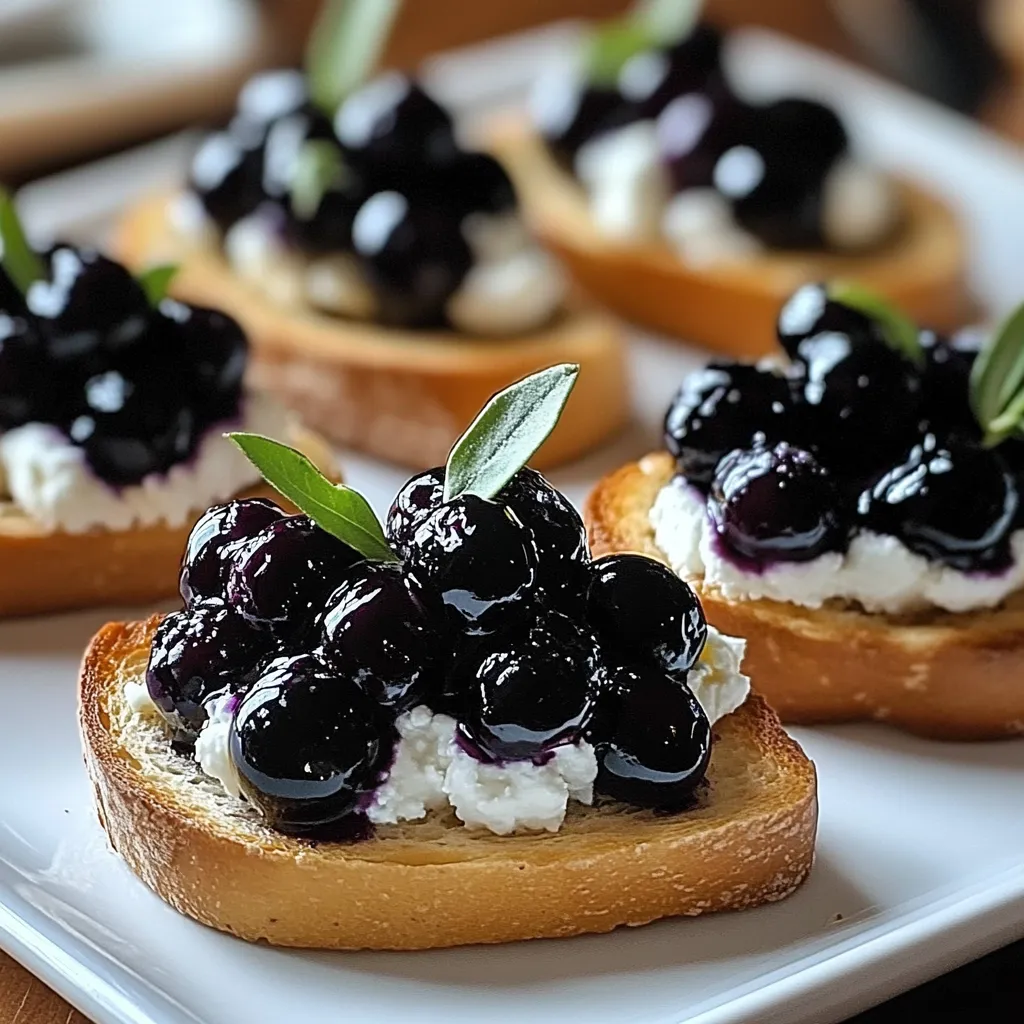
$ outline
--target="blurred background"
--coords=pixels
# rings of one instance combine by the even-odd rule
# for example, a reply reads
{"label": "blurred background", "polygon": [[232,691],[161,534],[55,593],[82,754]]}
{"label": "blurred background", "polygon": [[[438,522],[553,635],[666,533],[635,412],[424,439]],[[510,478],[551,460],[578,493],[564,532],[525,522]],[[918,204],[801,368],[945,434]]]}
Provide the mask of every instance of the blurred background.
{"label": "blurred background", "polygon": [[[217,121],[230,110],[238,85],[256,66],[298,62],[318,0],[34,0],[0,0],[0,176],[14,184],[150,139],[189,124]],[[722,25],[762,25],[809,42],[876,71],[987,124],[1008,137],[1024,141],[1024,0],[726,0],[707,0],[706,16]],[[626,0],[517,0],[513,3],[482,3],[478,0],[423,0],[406,5],[388,55],[388,63],[409,68],[430,54],[559,19],[613,14],[627,6]]]}

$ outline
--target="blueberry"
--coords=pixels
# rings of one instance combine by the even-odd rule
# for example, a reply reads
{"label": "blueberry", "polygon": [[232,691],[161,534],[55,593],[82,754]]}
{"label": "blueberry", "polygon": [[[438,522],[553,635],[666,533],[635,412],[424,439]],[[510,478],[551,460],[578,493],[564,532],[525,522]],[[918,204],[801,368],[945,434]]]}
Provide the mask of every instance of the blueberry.
{"label": "blueberry", "polygon": [[282,636],[299,637],[312,623],[348,568],[361,558],[358,553],[338,539],[322,530],[305,515],[297,515],[278,520],[263,528],[249,541],[234,560],[228,575],[227,592],[229,601],[245,618]]}
{"label": "blueberry", "polygon": [[203,705],[210,696],[226,691],[237,692],[251,682],[258,663],[274,652],[274,646],[268,634],[255,630],[230,608],[219,601],[200,601],[189,610],[167,615],[158,626],[153,638],[146,677],[149,694],[169,723],[189,736],[196,735],[208,715]]}
{"label": "blueberry", "polygon": [[318,623],[319,655],[335,674],[356,681],[381,704],[400,712],[422,703],[437,707],[433,697],[440,689],[447,657],[443,611],[437,598],[426,591],[412,574],[397,564],[368,562],[352,566],[329,599]]}
{"label": "blueberry", "polygon": [[305,74],[296,69],[285,68],[261,71],[250,78],[241,89],[237,103],[237,116],[251,124],[268,124],[301,110],[308,105],[308,93]]}
{"label": "blueberry", "polygon": [[845,545],[848,530],[841,514],[839,496],[830,475],[809,453],[782,442],[773,447],[759,446],[752,449],[733,452],[722,461],[716,473],[708,500],[708,514],[719,540],[732,552],[759,568],[777,561],[798,562],[809,561],[828,551],[841,550]]}
{"label": "blueberry", "polygon": [[476,212],[497,215],[511,212],[516,209],[517,197],[510,177],[502,165],[492,156],[485,153],[472,152],[459,155],[444,172],[443,179],[449,207],[457,217]]}
{"label": "blueberry", "polygon": [[49,364],[44,345],[31,321],[27,318],[0,313],[0,430],[16,427],[31,421],[48,421],[63,403],[64,389],[57,370]]}
{"label": "blueberry", "polygon": [[234,557],[239,553],[238,542],[249,539],[268,526],[284,517],[283,511],[271,501],[259,497],[232,501],[211,508],[202,515],[190,532],[182,562],[179,583],[181,596],[186,606],[201,598],[225,599],[228,574]]}
{"label": "blueberry", "polygon": [[707,638],[707,624],[699,601],[691,588],[667,567],[651,558],[634,554],[615,554],[598,559],[591,566],[591,579],[588,597],[588,620],[597,633],[603,649],[612,653],[618,660],[650,662],[666,673],[683,677],[699,657]]}
{"label": "blueberry", "polygon": [[598,774],[594,789],[599,793],[639,807],[678,809],[692,801],[696,788],[705,778],[710,759],[712,738],[709,721],[697,700],[685,685],[649,664],[610,667],[608,684],[620,695],[617,714],[610,740],[598,746]]}
{"label": "blueberry", "polygon": [[572,613],[584,595],[588,581],[587,572],[590,556],[585,527],[582,518],[570,502],[539,473],[528,467],[518,471],[497,497],[532,531],[538,558],[536,586],[539,599],[557,609]]}
{"label": "blueberry", "polygon": [[861,496],[858,506],[861,526],[869,530],[898,537],[913,552],[961,571],[1001,571],[1013,563],[1009,540],[1019,512],[1019,496],[1015,482],[999,453],[968,442],[952,439],[942,441],[929,432],[913,445],[905,456]]}
{"label": "blueberry", "polygon": [[300,152],[307,141],[314,140],[336,143],[329,119],[313,107],[307,107],[272,122],[267,128],[263,147],[261,188],[264,196],[283,203],[289,202]]}
{"label": "blueberry", "polygon": [[444,321],[446,304],[462,282],[473,263],[472,253],[457,220],[453,220],[444,210],[432,205],[411,203],[408,197],[396,191],[383,191],[372,196],[358,209],[353,226],[353,247],[369,282],[378,296],[382,322],[388,325],[418,327],[440,326]]}
{"label": "blueberry", "polygon": [[9,316],[22,316],[25,312],[25,305],[24,296],[8,275],[2,266],[0,266],[0,314],[5,314]]}
{"label": "blueberry", "polygon": [[404,558],[408,557],[415,532],[428,515],[442,504],[445,473],[445,467],[435,467],[413,477],[405,483],[396,496],[389,510],[385,525],[386,536],[392,547]]}
{"label": "blueberry", "polygon": [[52,357],[59,362],[73,362],[91,367],[99,349],[115,354],[139,341],[149,328],[151,310],[144,291],[127,269],[94,251],[59,245],[50,255],[50,277],[31,284],[26,295],[27,307],[38,319]]}
{"label": "blueberry", "polygon": [[348,96],[336,113],[334,126],[338,138],[358,169],[380,188],[406,187],[427,168],[446,165],[458,154],[451,118],[419,85],[397,71],[379,77]]}
{"label": "blueberry", "polygon": [[270,826],[287,833],[308,834],[335,823],[358,810],[361,800],[376,786],[391,757],[393,740],[379,709],[354,680],[332,675],[309,654],[272,660],[242,699],[232,723],[229,749],[243,793]]}
{"label": "blueberry", "polygon": [[970,375],[977,356],[986,338],[985,333],[975,329],[964,329],[948,337],[923,330],[920,337],[926,360],[923,378],[923,395],[922,414],[935,431],[944,435],[954,434],[965,439],[980,440],[981,429],[970,407]]}
{"label": "blueberry", "polygon": [[222,231],[228,230],[233,224],[254,212],[266,198],[262,188],[263,175],[263,131],[247,134],[223,131],[208,135],[196,152],[190,168],[190,186],[202,203],[208,215]]}
{"label": "blueberry", "polygon": [[534,758],[557,744],[577,741],[589,719],[597,697],[598,649],[594,637],[560,613],[547,612],[531,623],[500,633],[472,654],[459,660],[453,671],[457,688],[468,694],[467,710],[463,727],[470,740],[487,757],[498,761]]}
{"label": "blueberry", "polygon": [[309,219],[299,217],[292,208],[288,225],[289,235],[299,248],[315,255],[350,251],[352,247],[352,230],[356,214],[368,196],[366,188],[350,169],[344,184],[330,189],[324,193],[314,214]]}
{"label": "blueberry", "polygon": [[533,534],[507,505],[464,493],[435,509],[415,530],[407,560],[419,579],[439,593],[453,622],[468,634],[479,635],[493,632],[525,614],[533,604],[538,560]]}
{"label": "blueberry", "polygon": [[190,306],[168,299],[160,304],[159,313],[164,317],[162,334],[168,345],[181,351],[185,371],[190,378],[193,401],[203,420],[213,422],[237,417],[248,353],[248,340],[238,322],[220,311]]}
{"label": "blueberry", "polygon": [[840,334],[866,344],[871,342],[884,343],[881,325],[864,313],[830,297],[828,285],[821,282],[812,282],[798,288],[782,306],[777,322],[776,331],[779,342],[792,360],[801,360],[800,345],[820,334]]}
{"label": "blueberry", "polygon": [[719,461],[729,451],[750,446],[758,435],[770,443],[784,438],[793,428],[790,406],[790,386],[783,376],[747,365],[716,362],[688,375],[668,412],[665,422],[665,444],[676,460],[679,471],[693,484],[707,488]]}

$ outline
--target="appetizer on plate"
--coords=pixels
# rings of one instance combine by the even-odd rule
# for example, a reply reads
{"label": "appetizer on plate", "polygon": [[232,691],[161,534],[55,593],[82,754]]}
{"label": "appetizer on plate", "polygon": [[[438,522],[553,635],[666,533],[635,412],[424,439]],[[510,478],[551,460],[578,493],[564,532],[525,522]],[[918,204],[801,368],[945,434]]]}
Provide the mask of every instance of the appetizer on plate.
{"label": "appetizer on plate", "polygon": [[306,421],[335,440],[417,468],[443,460],[460,428],[492,393],[533,370],[565,359],[584,367],[583,382],[540,458],[545,465],[577,456],[618,430],[627,416],[624,354],[618,326],[569,296],[560,266],[529,237],[509,177],[495,158],[460,146],[450,115],[415,81],[395,71],[363,84],[352,70],[339,85],[336,66],[366,70],[374,48],[365,27],[378,28],[395,5],[371,1],[339,5],[366,16],[335,17],[332,3],[316,35],[308,72],[278,71],[260,74],[244,87],[229,127],[208,137],[195,156],[187,192],[154,200],[131,212],[121,228],[119,250],[133,266],[166,259],[181,263],[174,294],[223,307],[245,326],[253,343],[255,380],[302,413]]}
{"label": "appetizer on plate", "polygon": [[182,913],[243,938],[296,947],[407,949],[570,935],[782,899],[801,883],[812,863],[817,811],[815,769],[740,671],[744,643],[708,627],[693,591],[657,560],[626,554],[591,561],[581,516],[539,473],[523,466],[553,427],[575,377],[574,366],[551,367],[498,395],[454,448],[446,465],[411,478],[396,496],[383,529],[358,493],[328,484],[292,450],[252,436],[237,437],[265,475],[309,515],[287,517],[267,502],[240,501],[211,510],[189,540],[182,572],[183,610],[162,619],[108,625],[94,639],[83,661],[80,712],[86,757],[103,823],[114,847],[142,879]]}
{"label": "appetizer on plate", "polygon": [[965,282],[965,238],[947,205],[913,183],[895,178],[859,160],[839,115],[821,103],[795,97],[754,105],[735,94],[722,61],[722,42],[716,29],[687,19],[695,4],[672,2],[640,4],[631,16],[593,30],[574,63],[538,80],[532,103],[532,122],[520,119],[493,126],[491,145],[511,172],[532,225],[590,294],[636,322],[742,357],[755,357],[772,349],[771,319],[786,295],[806,281],[840,277],[863,281],[937,329],[962,325],[970,311]]}
{"label": "appetizer on plate", "polygon": [[[245,429],[283,437],[289,433],[289,417],[275,402],[243,388],[248,343],[238,324],[223,313],[162,298],[172,268],[158,267],[138,278],[97,251],[61,244],[41,254],[28,247],[9,197],[0,198],[0,617],[104,604],[151,601],[173,595],[181,546],[197,516],[212,502],[266,491],[257,472],[222,435],[225,429]],[[313,437],[304,439],[323,466],[331,462]]]}
{"label": "appetizer on plate", "polygon": [[760,689],[787,722],[879,719],[921,734],[954,739],[993,738],[1024,733],[1024,521],[1020,498],[1024,459],[1024,311],[1019,311],[983,345],[976,330],[947,337],[921,330],[881,300],[854,287],[813,284],[797,290],[778,316],[779,359],[756,365],[717,361],[687,377],[665,420],[666,450],[605,477],[588,500],[588,516],[594,552],[641,551],[663,559],[694,586],[713,625],[748,639],[747,664]]}

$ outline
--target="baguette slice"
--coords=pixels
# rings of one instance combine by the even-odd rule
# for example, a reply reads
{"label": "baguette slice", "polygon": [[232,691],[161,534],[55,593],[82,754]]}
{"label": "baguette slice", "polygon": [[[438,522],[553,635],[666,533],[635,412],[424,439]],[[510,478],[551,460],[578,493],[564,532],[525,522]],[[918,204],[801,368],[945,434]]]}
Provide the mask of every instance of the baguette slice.
{"label": "baguette slice", "polygon": [[225,310],[244,326],[252,343],[251,382],[300,412],[308,424],[336,442],[415,468],[443,463],[459,434],[495,392],[531,373],[560,362],[578,363],[582,371],[557,428],[533,460],[540,469],[576,458],[617,432],[627,422],[628,402],[625,352],[619,326],[604,314],[585,308],[573,308],[542,330],[513,339],[475,339],[450,332],[404,331],[276,305],[233,272],[216,247],[183,237],[169,221],[167,197],[147,201],[126,215],[115,242],[115,253],[136,269],[162,261],[182,264],[170,290],[182,300]]}
{"label": "baguette slice", "polygon": [[128,712],[122,691],[126,680],[142,681],[157,616],[144,623],[106,625],[95,637],[85,655],[80,680],[80,720],[87,764],[103,825],[112,844],[141,879],[181,913],[240,937],[285,946],[328,948],[418,949],[609,931],[620,925],[640,925],[661,917],[749,907],[788,896],[804,879],[812,863],[817,814],[815,769],[766,704],[756,695],[716,725],[708,798],[701,807],[672,817],[615,805],[572,809],[560,833],[501,837],[466,829],[453,818],[437,817],[422,822],[378,828],[374,838],[344,843],[308,843],[275,833],[198,771],[193,762],[171,752],[163,724]]}
{"label": "baguette slice", "polygon": [[[73,534],[45,529],[32,519],[0,504],[0,618],[28,615],[108,605],[146,604],[176,596],[181,555],[192,526],[205,509],[197,509],[186,524],[172,527],[163,523],[124,531],[98,530]],[[297,430],[290,440],[327,474],[339,480],[334,457],[322,439],[306,430]],[[281,497],[271,488],[261,483],[237,497],[264,497],[281,503]]]}
{"label": "baguette slice", "polygon": [[818,252],[769,252],[752,259],[702,267],[688,266],[665,244],[632,244],[607,238],[593,224],[582,188],[551,156],[541,138],[519,119],[493,125],[488,143],[512,176],[533,229],[567,266],[579,284],[612,310],[637,323],[740,358],[755,358],[777,351],[774,327],[779,308],[795,289],[808,281],[844,278],[855,279],[887,296],[917,321],[937,329],[952,329],[970,320],[975,311],[966,291],[964,234],[952,211],[940,200],[908,182],[897,181],[906,221],[890,242],[862,256]]}
{"label": "baguette slice", "polygon": [[[731,601],[699,581],[690,581],[700,596],[708,621],[726,633],[747,638],[744,667],[785,723],[821,723],[876,719],[924,736],[954,740],[993,739],[1024,734],[1024,592],[1019,591],[999,608],[960,614],[937,612],[914,616],[868,614],[835,601],[816,610],[771,600]],[[658,493],[675,472],[670,454],[662,452],[625,466],[602,479],[588,499],[585,514],[594,555],[633,550],[668,561],[656,544],[648,515]]]}

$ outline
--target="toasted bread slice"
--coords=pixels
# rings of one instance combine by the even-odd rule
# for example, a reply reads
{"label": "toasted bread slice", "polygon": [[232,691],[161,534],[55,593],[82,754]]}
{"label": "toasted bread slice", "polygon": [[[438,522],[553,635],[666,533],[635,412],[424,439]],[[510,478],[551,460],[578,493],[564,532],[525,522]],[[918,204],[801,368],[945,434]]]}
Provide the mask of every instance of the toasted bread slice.
{"label": "toasted bread slice", "polygon": [[[74,534],[47,530],[24,514],[0,507],[0,618],[108,605],[146,604],[176,595],[181,555],[193,523],[206,509],[197,509],[188,523],[173,527],[161,524],[122,531],[98,530]],[[327,474],[340,480],[333,454],[319,437],[307,430],[297,430],[291,440]],[[266,497],[281,503],[281,497],[271,488],[260,484],[237,497]]]}
{"label": "toasted bread slice", "polygon": [[547,328],[512,339],[475,339],[450,332],[407,331],[277,306],[232,271],[217,248],[183,238],[168,221],[169,199],[151,200],[128,213],[120,228],[114,248],[120,259],[135,267],[166,261],[182,263],[171,291],[182,300],[222,309],[243,323],[253,346],[252,382],[300,412],[310,426],[337,442],[415,468],[443,463],[458,435],[495,392],[537,370],[563,361],[580,364],[579,380],[556,429],[534,459],[540,469],[578,457],[619,430],[628,418],[627,376],[620,327],[605,315],[586,308],[569,309]]}
{"label": "toasted bread slice", "polygon": [[717,722],[707,798],[695,809],[669,817],[616,804],[572,808],[560,832],[500,837],[466,829],[451,816],[377,829],[373,838],[353,842],[313,843],[287,837],[261,826],[258,817],[200,773],[193,762],[169,750],[167,730],[158,720],[131,714],[123,698],[124,683],[142,680],[157,616],[144,623],[108,625],[95,637],[85,655],[80,680],[80,719],[86,758],[103,825],[113,845],[141,879],[178,910],[206,924],[242,937],[290,947],[413,949],[603,932],[664,917],[743,908],[784,898],[804,880],[812,863],[817,813],[815,769],[761,698],[752,695],[739,711]]}
{"label": "toasted bread slice", "polygon": [[593,223],[582,188],[553,158],[541,139],[521,119],[494,124],[488,143],[511,173],[531,225],[544,242],[561,258],[580,285],[612,310],[637,323],[737,357],[755,358],[777,350],[774,326],[780,306],[797,287],[808,281],[844,278],[855,279],[889,297],[917,321],[938,329],[951,329],[971,319],[974,309],[965,289],[965,236],[952,211],[939,199],[906,182],[897,182],[905,213],[904,223],[890,242],[861,256],[818,252],[769,252],[754,258],[702,267],[687,266],[666,244],[630,244],[606,238]]}
{"label": "toasted bread slice", "polygon": [[[991,739],[1024,734],[1024,592],[1018,592],[998,608],[969,613],[936,612],[913,616],[869,614],[835,601],[816,610],[769,600],[731,601],[693,579],[709,622],[725,633],[746,638],[745,670],[786,723],[818,723],[876,719],[928,737],[956,740]],[[588,499],[585,516],[594,555],[631,550],[668,561],[656,544],[648,515],[659,491],[674,475],[673,459],[666,453],[655,454],[622,468],[601,480]]]}

